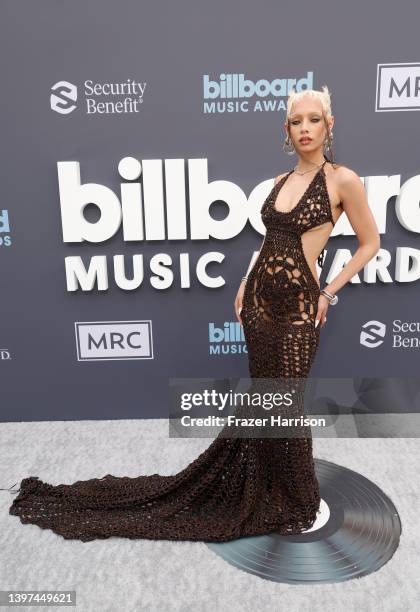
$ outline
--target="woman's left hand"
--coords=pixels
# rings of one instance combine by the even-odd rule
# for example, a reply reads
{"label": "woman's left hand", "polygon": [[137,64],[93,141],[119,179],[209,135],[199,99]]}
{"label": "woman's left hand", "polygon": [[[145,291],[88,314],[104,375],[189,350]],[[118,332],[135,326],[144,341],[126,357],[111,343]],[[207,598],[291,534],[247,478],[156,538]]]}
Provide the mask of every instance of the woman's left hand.
{"label": "woman's left hand", "polygon": [[326,315],[328,308],[329,304],[329,300],[322,294],[320,294],[318,302],[318,307],[316,316],[315,321],[315,327],[319,326],[323,327],[327,319]]}

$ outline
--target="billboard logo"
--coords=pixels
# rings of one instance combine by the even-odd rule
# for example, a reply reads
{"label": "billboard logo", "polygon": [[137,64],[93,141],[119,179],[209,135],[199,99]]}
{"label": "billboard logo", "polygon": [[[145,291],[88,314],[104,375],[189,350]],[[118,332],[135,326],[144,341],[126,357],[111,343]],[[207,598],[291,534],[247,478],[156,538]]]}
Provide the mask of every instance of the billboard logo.
{"label": "billboard logo", "polygon": [[0,246],[10,246],[12,241],[11,240],[11,236],[9,235],[10,229],[8,210],[6,209],[0,209]]}
{"label": "billboard logo", "polygon": [[75,322],[77,357],[78,361],[119,360],[148,359],[153,359],[153,349],[152,326],[151,320],[144,320],[140,321],[109,321],[87,322]]}
{"label": "billboard logo", "polygon": [[208,330],[209,346],[209,355],[222,355],[248,353],[243,329],[238,321],[228,321],[224,323],[223,328],[217,327],[214,322],[209,322]]}
{"label": "billboard logo", "polygon": [[379,346],[383,343],[386,330],[386,326],[384,323],[374,320],[372,320],[367,322],[362,326],[362,330],[360,334],[360,344],[369,348],[375,348]]}
{"label": "billboard logo", "polygon": [[77,87],[71,83],[66,81],[59,81],[51,87],[50,105],[52,110],[61,114],[68,114],[72,112],[78,107],[73,103],[77,101]]}
{"label": "billboard logo", "polygon": [[[305,76],[298,78],[275,78],[271,80],[261,78],[255,81],[245,77],[244,73],[222,73],[215,79],[211,79],[209,74],[202,75],[203,111],[208,114],[230,112],[275,111],[286,110],[286,99],[293,86],[298,91],[313,88],[313,72],[308,71]],[[248,105],[250,100],[252,104]]]}
{"label": "billboard logo", "polygon": [[376,97],[375,106],[375,112],[390,111],[399,111],[420,110],[420,62],[413,63],[402,63],[378,64],[377,69]]}

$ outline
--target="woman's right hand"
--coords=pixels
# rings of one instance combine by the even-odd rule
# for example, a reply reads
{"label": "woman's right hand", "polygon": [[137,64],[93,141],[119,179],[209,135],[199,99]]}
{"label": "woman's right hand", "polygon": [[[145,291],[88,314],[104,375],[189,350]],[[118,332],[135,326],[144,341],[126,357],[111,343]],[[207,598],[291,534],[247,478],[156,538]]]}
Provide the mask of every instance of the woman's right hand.
{"label": "woman's right hand", "polygon": [[239,287],[235,300],[234,304],[235,312],[237,318],[241,325],[242,326],[241,312],[243,305],[243,298],[245,289],[246,281],[242,281]]}

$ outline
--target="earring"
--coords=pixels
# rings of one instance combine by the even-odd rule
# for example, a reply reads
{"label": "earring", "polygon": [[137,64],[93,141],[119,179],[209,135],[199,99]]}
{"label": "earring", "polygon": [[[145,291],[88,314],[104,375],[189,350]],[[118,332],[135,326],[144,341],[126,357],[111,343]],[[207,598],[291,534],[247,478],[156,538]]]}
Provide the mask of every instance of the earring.
{"label": "earring", "polygon": [[330,157],[332,158],[333,156],[332,142],[333,140],[333,132],[331,131],[328,136],[324,141],[324,148],[328,149]]}
{"label": "earring", "polygon": [[291,155],[292,155],[296,152],[295,151],[293,144],[290,139],[289,135],[287,135],[287,136],[283,143],[283,150],[286,154]]}
{"label": "earring", "polygon": [[328,142],[332,142],[333,140],[333,132],[331,131],[327,136],[327,137],[324,141],[324,145],[328,143]]}

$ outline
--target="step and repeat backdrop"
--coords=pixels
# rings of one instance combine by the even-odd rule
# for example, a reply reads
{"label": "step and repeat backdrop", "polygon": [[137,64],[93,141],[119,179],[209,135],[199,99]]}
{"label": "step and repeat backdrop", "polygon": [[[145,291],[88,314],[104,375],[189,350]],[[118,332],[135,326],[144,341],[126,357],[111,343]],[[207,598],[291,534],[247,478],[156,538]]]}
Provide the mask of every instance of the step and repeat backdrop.
{"label": "step and repeat backdrop", "polygon": [[[327,377],[417,376],[419,358],[420,194],[419,138],[420,134],[420,56],[417,43],[420,6],[404,2],[383,7],[383,3],[277,2],[156,2],[81,0],[65,3],[14,0],[2,9],[0,45],[2,51],[0,253],[1,283],[0,354],[0,420],[5,421],[168,417],[168,391],[170,378],[224,378],[248,376],[246,344],[233,308],[240,280],[260,248],[265,229],[258,214],[277,174],[291,170],[298,159],[282,152],[287,95],[293,84],[299,89],[329,87],[332,95],[335,160],[355,170],[362,179],[382,240],[379,254],[340,291],[339,305],[330,308],[311,375]],[[321,286],[334,278],[356,250],[359,242],[344,213],[327,243]]]}

